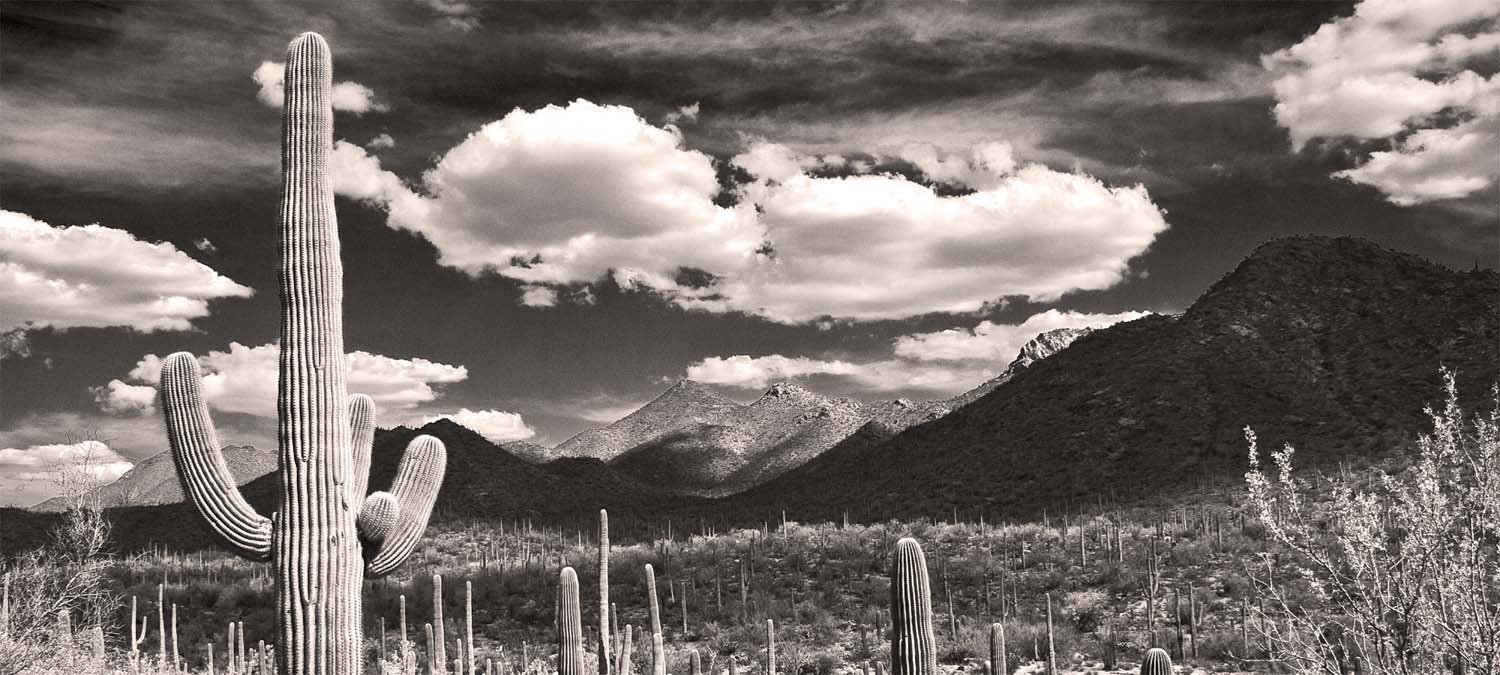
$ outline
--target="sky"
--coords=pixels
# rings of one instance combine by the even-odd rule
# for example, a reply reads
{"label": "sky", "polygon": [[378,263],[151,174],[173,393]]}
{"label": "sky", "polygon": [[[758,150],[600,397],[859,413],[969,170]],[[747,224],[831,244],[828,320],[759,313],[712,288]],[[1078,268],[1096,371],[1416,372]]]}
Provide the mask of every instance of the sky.
{"label": "sky", "polygon": [[222,441],[274,447],[278,300],[275,283],[282,62],[287,41],[307,29],[323,34],[334,50],[335,187],[343,250],[350,389],[373,395],[384,427],[450,417],[493,439],[552,444],[628,413],[683,377],[705,382],[744,402],[779,380],[862,400],[951,397],[992,377],[1039,331],[1179,312],[1263,241],[1294,234],[1356,235],[1460,269],[1499,263],[1500,7],[1485,1],[783,4],[539,3],[392,0],[354,3],[3,3],[0,21],[0,504],[31,504],[56,492],[55,468],[86,457],[107,480],[166,447],[154,386],[162,357],[185,349],[199,356]]}

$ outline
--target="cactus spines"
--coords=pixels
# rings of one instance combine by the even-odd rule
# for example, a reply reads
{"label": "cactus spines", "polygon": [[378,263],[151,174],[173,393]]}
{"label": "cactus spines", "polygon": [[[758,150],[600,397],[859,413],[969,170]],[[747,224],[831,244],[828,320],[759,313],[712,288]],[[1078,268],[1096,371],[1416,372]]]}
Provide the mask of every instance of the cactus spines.
{"label": "cactus spines", "polygon": [[1003,623],[997,623],[990,624],[989,639],[989,646],[991,670],[990,675],[1008,675],[1006,647],[1006,640]]}
{"label": "cactus spines", "polygon": [[[385,496],[364,499],[374,422],[373,406],[366,397],[348,397],[342,318],[343,279],[329,162],[332,151],[331,56],[327,43],[316,33],[303,33],[288,45],[284,84],[279,276],[281,312],[278,400],[280,499],[274,522],[255,512],[239,493],[219,450],[221,446],[207,411],[197,360],[187,353],[172,354],[163,363],[160,388],[169,441],[176,466],[199,513],[235,553],[254,560],[273,560],[276,572],[278,636],[275,640],[280,675],[314,675],[362,671],[361,576],[388,574],[410,553],[429,516],[446,465],[442,442],[425,436],[414,439],[401,463],[390,494],[395,501],[394,519]],[[367,504],[373,509],[368,533],[379,534],[376,523],[391,523],[380,540],[367,536],[362,548],[356,523]]]}
{"label": "cactus spines", "polygon": [[429,623],[424,624],[425,635],[428,646],[429,673],[436,674],[440,672],[438,666],[438,652],[439,646],[435,640],[433,625]]}
{"label": "cactus spines", "polygon": [[583,675],[583,652],[581,614],[578,579],[575,570],[571,567],[564,567],[560,574],[557,605],[558,655],[557,667],[559,675]]}
{"label": "cactus spines", "polygon": [[610,675],[609,637],[611,634],[610,627],[609,578],[609,568],[610,546],[607,510],[600,509],[599,516],[598,553],[599,614],[598,675]]}
{"label": "cactus spines", "polygon": [[618,661],[616,665],[617,672],[623,675],[630,675],[632,672],[632,646],[633,641],[632,626],[628,624],[624,626],[622,644]]}
{"label": "cactus spines", "polygon": [[[443,583],[441,574],[434,574],[432,595],[433,609],[432,635],[429,636],[429,643],[434,651],[434,661],[437,667],[446,669],[447,665],[446,646],[444,631],[443,598]],[[438,672],[435,668],[434,672]]]}
{"label": "cactus spines", "polygon": [[1140,675],[1171,675],[1173,671],[1172,661],[1169,655],[1163,648],[1152,648],[1146,654],[1143,659],[1140,670]]}
{"label": "cactus spines", "polygon": [[899,540],[892,555],[891,584],[891,619],[892,627],[891,666],[893,675],[938,675],[928,573],[924,554],[919,543],[910,537]]}
{"label": "cactus spines", "polygon": [[465,581],[465,628],[467,651],[467,661],[468,675],[474,675],[476,664],[474,649],[473,608],[472,581]]}
{"label": "cactus spines", "polygon": [[656,587],[655,574],[652,565],[646,563],[645,572],[649,602],[649,613],[651,625],[652,655],[652,661],[653,675],[666,675],[666,667],[659,605]]}
{"label": "cactus spines", "polygon": [[767,675],[773,675],[776,671],[775,628],[774,620],[768,618],[766,621],[766,671]]}

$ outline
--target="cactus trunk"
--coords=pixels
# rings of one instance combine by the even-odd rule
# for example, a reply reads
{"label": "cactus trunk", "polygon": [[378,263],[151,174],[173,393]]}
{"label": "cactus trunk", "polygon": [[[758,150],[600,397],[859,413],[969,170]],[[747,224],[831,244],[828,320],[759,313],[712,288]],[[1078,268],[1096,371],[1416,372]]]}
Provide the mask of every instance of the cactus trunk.
{"label": "cactus trunk", "polygon": [[611,666],[609,649],[610,635],[609,568],[610,546],[607,510],[601,509],[599,519],[598,551],[599,617],[598,656],[598,675],[610,675]]}
{"label": "cactus trunk", "polygon": [[651,625],[652,655],[652,661],[653,675],[666,675],[666,667],[659,604],[656,588],[655,574],[652,565],[646,564],[645,570],[649,603],[649,613]]}
{"label": "cactus trunk", "polygon": [[[326,42],[315,33],[303,33],[288,45],[284,85],[279,285],[282,304],[278,393],[278,472],[282,488],[274,522],[255,512],[240,494],[222,456],[203,394],[198,360],[179,351],[163,361],[160,392],[174,462],[199,513],[234,552],[255,560],[270,560],[274,566],[277,604],[276,666],[280,675],[313,675],[362,672],[361,577],[388,574],[410,553],[427,522],[445,469],[446,452],[439,441],[426,435],[413,439],[401,461],[391,491],[365,495],[375,413],[369,397],[348,396],[342,320],[342,270],[329,163],[332,151],[331,54]],[[239,656],[236,671],[243,671],[247,663]]]}
{"label": "cactus trunk", "polygon": [[893,555],[891,575],[891,613],[892,627],[891,664],[893,675],[938,675],[928,573],[924,554],[918,542],[910,537],[899,540]]}
{"label": "cactus trunk", "polygon": [[581,615],[578,578],[573,567],[564,567],[560,575],[557,606],[558,654],[557,666],[559,675],[583,675],[584,666]]}

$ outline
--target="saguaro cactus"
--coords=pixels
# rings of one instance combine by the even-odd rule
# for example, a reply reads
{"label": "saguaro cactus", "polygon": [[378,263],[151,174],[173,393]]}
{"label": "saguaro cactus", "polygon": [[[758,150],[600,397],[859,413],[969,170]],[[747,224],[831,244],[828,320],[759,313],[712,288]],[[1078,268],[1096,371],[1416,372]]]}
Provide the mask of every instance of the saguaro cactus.
{"label": "saguaro cactus", "polygon": [[609,576],[610,541],[607,510],[601,509],[599,516],[598,554],[599,614],[598,668],[599,675],[610,675],[609,637],[611,633],[610,626]]}
{"label": "saguaro cactus", "polygon": [[1148,651],[1143,659],[1140,670],[1140,675],[1171,675],[1173,671],[1172,661],[1169,655],[1163,648],[1153,648]]}
{"label": "saguaro cactus", "polygon": [[776,671],[775,627],[774,620],[768,618],[766,621],[766,671],[767,675],[774,675]]}
{"label": "saguaro cactus", "polygon": [[571,567],[564,567],[560,574],[557,605],[558,655],[557,665],[559,675],[583,675],[584,668],[581,614],[578,579],[575,570]]}
{"label": "saguaro cactus", "polygon": [[989,644],[991,671],[990,675],[1008,675],[1008,670],[1005,633],[1003,624],[997,622],[990,625],[989,636]]}
{"label": "saguaro cactus", "polygon": [[656,588],[655,575],[652,565],[646,564],[645,569],[651,628],[652,652],[652,663],[653,675],[666,675],[666,668],[662,630],[659,605]]}
{"label": "saguaro cactus", "polygon": [[928,573],[923,551],[915,539],[903,538],[896,545],[892,558],[891,581],[891,616],[892,628],[891,667],[894,675],[938,675]]}
{"label": "saguaro cactus", "polygon": [[280,504],[272,519],[260,515],[241,497],[219,449],[221,445],[209,416],[197,360],[189,353],[174,353],[163,362],[160,391],[174,461],[200,514],[235,553],[254,560],[274,562],[276,572],[278,635],[275,644],[280,675],[362,672],[361,575],[380,576],[392,571],[410,554],[427,523],[445,468],[445,449],[438,439],[420,435],[409,444],[390,491],[366,495],[375,412],[368,396],[348,397],[343,338],[342,269],[328,162],[332,151],[331,56],[326,42],[316,33],[303,33],[288,46],[284,84],[279,282],[282,307],[278,396]]}

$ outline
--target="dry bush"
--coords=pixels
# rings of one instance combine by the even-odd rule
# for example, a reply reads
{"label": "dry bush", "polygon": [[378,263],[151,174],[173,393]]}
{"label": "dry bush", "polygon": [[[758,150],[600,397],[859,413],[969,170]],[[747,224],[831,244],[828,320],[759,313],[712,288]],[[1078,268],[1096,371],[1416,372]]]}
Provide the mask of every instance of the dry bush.
{"label": "dry bush", "polygon": [[1453,373],[1444,371],[1446,403],[1440,410],[1427,409],[1433,429],[1416,440],[1414,460],[1399,473],[1364,475],[1352,472],[1333,478],[1329,501],[1316,503],[1292,473],[1292,446],[1273,453],[1274,476],[1260,468],[1254,432],[1247,430],[1252,469],[1247,475],[1250,498],[1270,538],[1291,553],[1282,559],[1266,553],[1254,580],[1266,607],[1257,613],[1255,625],[1274,660],[1299,672],[1341,673],[1356,669],[1373,675],[1452,672],[1492,673],[1500,663],[1500,505],[1500,388],[1495,393],[1495,409],[1469,420],[1459,406]]}

